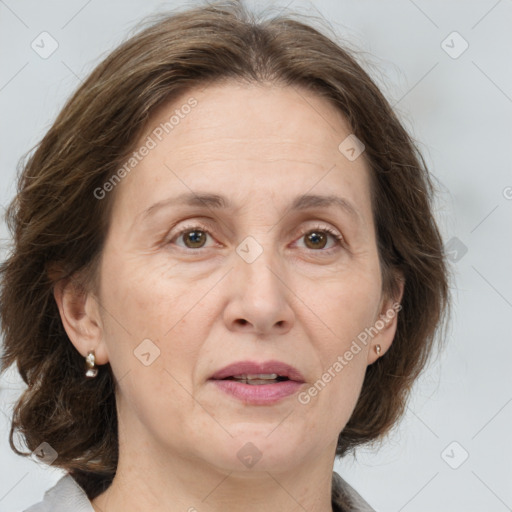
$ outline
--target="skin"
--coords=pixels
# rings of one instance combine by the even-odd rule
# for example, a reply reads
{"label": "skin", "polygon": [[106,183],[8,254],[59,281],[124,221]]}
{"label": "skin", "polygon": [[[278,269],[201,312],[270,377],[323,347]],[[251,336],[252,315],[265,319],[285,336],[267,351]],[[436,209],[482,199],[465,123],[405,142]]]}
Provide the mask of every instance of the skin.
{"label": "skin", "polygon": [[[155,111],[138,146],[192,96],[199,102],[117,186],[110,227],[99,267],[97,287],[80,296],[69,283],[55,286],[55,296],[65,329],[77,350],[85,357],[89,349],[95,349],[97,366],[110,363],[116,378],[120,452],[118,470],[111,487],[92,501],[95,511],[247,511],[331,511],[331,481],[337,437],[349,419],[357,401],[367,366],[376,360],[375,344],[382,346],[381,357],[392,343],[396,328],[396,316],[307,404],[300,404],[295,394],[272,405],[249,405],[221,392],[208,378],[232,361],[278,359],[294,366],[305,376],[307,390],[349,347],[358,334],[375,323],[400,297],[390,298],[383,296],[370,196],[369,169],[363,155],[351,162],[337,147],[352,131],[343,117],[326,100],[304,90],[273,85],[245,85],[226,83],[193,90]],[[229,194],[235,210],[170,205],[145,218],[141,213],[156,202],[187,192]],[[333,206],[292,212],[288,207],[296,196],[306,193],[334,194],[350,201],[358,211],[358,220]],[[247,236],[252,236],[264,252],[249,264],[235,250]],[[133,353],[145,338],[160,350],[160,355],[147,367]],[[249,441],[263,454],[255,465],[246,468],[236,454]],[[327,227],[344,236],[344,246],[338,246],[334,237],[309,242],[306,232]],[[177,232],[191,225],[207,231],[203,247]]]}

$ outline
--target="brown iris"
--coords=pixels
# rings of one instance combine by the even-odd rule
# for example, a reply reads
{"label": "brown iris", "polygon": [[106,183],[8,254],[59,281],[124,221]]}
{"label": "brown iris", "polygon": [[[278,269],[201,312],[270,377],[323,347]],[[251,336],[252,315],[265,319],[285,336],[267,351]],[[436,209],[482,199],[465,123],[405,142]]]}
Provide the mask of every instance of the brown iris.
{"label": "brown iris", "polygon": [[322,245],[313,245],[312,249],[324,248],[326,244],[327,238],[327,237],[324,233],[316,231],[313,231],[305,235],[306,239],[306,245],[308,245],[308,242],[312,242],[314,244],[318,244],[319,240],[321,244]]}
{"label": "brown iris", "polygon": [[185,233],[185,242],[191,242],[192,246],[189,248],[199,248],[203,246],[206,239],[206,235],[204,231],[198,230],[192,230]]}

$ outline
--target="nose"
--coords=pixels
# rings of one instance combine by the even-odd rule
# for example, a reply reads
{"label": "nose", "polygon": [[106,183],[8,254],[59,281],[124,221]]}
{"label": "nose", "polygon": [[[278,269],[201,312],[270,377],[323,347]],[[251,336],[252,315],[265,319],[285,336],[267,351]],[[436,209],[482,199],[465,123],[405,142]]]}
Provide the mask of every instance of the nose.
{"label": "nose", "polygon": [[284,334],[292,328],[294,320],[294,314],[289,301],[293,299],[293,293],[283,274],[270,255],[270,250],[265,249],[256,260],[249,263],[236,255],[234,267],[230,273],[231,290],[229,300],[224,312],[224,320],[229,330],[261,335]]}

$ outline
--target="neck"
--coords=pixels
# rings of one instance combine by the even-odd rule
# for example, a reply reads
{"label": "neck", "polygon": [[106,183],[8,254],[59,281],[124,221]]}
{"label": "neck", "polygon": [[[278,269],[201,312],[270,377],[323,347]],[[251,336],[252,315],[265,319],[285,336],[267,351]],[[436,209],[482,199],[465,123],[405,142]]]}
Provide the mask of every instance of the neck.
{"label": "neck", "polygon": [[213,467],[208,463],[172,455],[165,457],[153,455],[146,447],[145,451],[139,448],[129,452],[121,450],[116,474],[110,487],[91,502],[96,512],[138,512],[142,511],[163,512],[224,512],[228,510],[232,512],[266,512],[270,509],[286,512],[332,512],[331,502],[333,457],[325,458],[326,464],[319,465],[317,459],[286,471],[258,470],[254,467],[248,471],[228,470]]}

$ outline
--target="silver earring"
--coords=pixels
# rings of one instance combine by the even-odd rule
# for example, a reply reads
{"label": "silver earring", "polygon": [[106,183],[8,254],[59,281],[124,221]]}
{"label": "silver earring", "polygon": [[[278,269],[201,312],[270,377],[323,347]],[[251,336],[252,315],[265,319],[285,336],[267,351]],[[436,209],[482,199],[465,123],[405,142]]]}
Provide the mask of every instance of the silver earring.
{"label": "silver earring", "polygon": [[89,351],[85,359],[86,363],[86,369],[85,376],[88,378],[93,378],[97,376],[98,372],[98,370],[95,366],[95,357],[94,350],[90,350],[92,351]]}
{"label": "silver earring", "polygon": [[378,343],[375,347],[376,352],[379,357],[381,352],[381,347]]}

